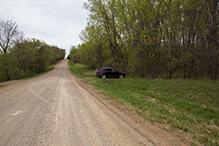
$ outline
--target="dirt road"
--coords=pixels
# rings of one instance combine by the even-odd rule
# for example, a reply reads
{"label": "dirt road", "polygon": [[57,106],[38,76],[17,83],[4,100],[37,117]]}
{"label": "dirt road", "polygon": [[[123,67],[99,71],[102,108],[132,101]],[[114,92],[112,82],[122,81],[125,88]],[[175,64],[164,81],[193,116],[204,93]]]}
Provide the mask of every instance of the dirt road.
{"label": "dirt road", "polygon": [[183,145],[177,138],[161,130],[154,125],[147,124],[140,122],[123,110],[116,107],[110,99],[104,99],[91,88],[69,73],[67,60],[63,60],[54,70],[42,76],[32,79],[12,83],[12,84],[0,89],[0,146],[13,146],[36,145],[49,146],[47,145],[56,146],[103,146],[112,145],[125,146],[144,145],[148,146]]}

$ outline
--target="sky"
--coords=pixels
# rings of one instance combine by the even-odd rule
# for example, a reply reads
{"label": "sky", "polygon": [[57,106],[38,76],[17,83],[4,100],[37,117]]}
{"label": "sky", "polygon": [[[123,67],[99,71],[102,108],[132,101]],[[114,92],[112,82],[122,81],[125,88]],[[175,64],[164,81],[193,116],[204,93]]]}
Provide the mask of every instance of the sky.
{"label": "sky", "polygon": [[70,50],[71,46],[75,46],[82,43],[79,37],[80,32],[84,29],[87,23],[88,11],[83,7],[83,3],[87,0],[0,0],[0,18],[4,20],[11,20],[11,19],[17,23],[20,31],[24,33],[25,38],[35,38],[43,41],[52,46],[56,46],[62,49],[66,49],[66,55],[68,55]]}

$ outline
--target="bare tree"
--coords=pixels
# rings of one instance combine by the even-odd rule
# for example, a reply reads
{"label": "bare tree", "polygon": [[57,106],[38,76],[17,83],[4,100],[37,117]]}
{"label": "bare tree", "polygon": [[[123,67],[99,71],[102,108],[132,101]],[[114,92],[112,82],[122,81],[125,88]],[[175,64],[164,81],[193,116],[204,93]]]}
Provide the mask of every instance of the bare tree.
{"label": "bare tree", "polygon": [[9,20],[3,21],[5,20],[0,19],[0,47],[2,50],[4,54],[6,54],[9,46],[13,44],[19,37],[20,40],[20,36],[22,35],[22,33],[18,31],[18,25],[13,20]]}
{"label": "bare tree", "polygon": [[0,50],[1,50],[0,52],[3,52],[4,57],[5,56],[3,60],[3,64],[4,66],[2,70],[5,70],[5,72],[7,80],[10,80],[10,72],[9,65],[10,65],[8,55],[7,57],[8,48],[14,44],[19,42],[22,38],[23,34],[22,33],[18,31],[18,25],[12,20],[6,20],[0,19]]}

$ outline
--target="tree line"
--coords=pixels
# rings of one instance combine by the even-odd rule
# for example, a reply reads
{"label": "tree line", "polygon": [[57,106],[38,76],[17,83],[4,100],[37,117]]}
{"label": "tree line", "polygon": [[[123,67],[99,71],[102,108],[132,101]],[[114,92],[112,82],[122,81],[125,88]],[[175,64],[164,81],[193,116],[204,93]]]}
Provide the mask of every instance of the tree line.
{"label": "tree line", "polygon": [[214,79],[218,78],[219,66],[219,34],[218,30],[219,24],[218,20],[219,14],[219,0],[88,0],[88,2],[84,3],[84,7],[89,11],[89,17],[87,25],[80,35],[83,44],[77,46],[73,46],[69,57],[75,62],[79,62],[85,64],[91,68],[96,68],[102,66],[111,66],[120,69],[133,76],[155,78],[159,77],[164,78],[209,78]]}
{"label": "tree line", "polygon": [[53,64],[62,59],[65,57],[65,50],[61,49],[56,46],[51,46],[42,41],[35,39],[27,39],[29,38],[24,39],[23,37],[23,33],[18,30],[18,25],[12,20],[4,20],[0,19],[0,82],[5,81],[16,79],[19,79],[29,77],[36,74],[41,73],[47,70],[48,66]]}

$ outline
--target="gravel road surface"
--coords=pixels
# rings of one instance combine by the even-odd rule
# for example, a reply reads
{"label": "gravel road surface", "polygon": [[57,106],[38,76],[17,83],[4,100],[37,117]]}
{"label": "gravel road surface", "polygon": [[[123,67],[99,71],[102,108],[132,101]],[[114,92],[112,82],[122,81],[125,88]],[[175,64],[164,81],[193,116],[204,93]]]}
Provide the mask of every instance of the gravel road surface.
{"label": "gravel road surface", "polygon": [[1,84],[7,84],[7,86],[0,89],[0,146],[20,146],[29,145],[33,146],[37,145],[48,146],[110,146],[114,145],[123,146],[132,146],[136,145],[153,146],[185,145],[176,137],[153,125],[141,121],[137,118],[115,104],[112,100],[100,95],[91,87],[70,73],[68,69],[68,60],[63,60],[58,64],[54,70],[42,76],[28,80],[7,82]]}

